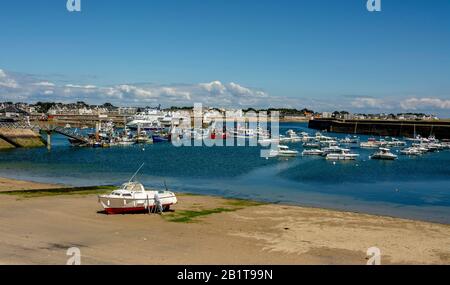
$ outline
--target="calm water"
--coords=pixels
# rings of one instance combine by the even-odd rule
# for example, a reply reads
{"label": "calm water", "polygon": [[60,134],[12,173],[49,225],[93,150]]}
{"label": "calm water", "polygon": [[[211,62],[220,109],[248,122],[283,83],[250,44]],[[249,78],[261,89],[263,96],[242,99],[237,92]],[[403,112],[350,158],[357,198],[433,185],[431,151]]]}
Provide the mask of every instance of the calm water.
{"label": "calm water", "polygon": [[[267,160],[260,157],[260,147],[175,147],[170,144],[158,144],[145,146],[117,147],[107,149],[71,148],[64,137],[55,136],[53,140],[53,150],[49,152],[45,149],[19,149],[0,152],[0,176],[44,182],[66,183],[77,186],[107,184],[120,184],[128,179],[143,161],[145,165],[137,179],[149,187],[162,187],[165,179],[170,188],[176,191],[254,199],[263,201],[347,210],[434,221],[450,224],[450,151],[431,153],[415,158],[400,156],[398,161],[379,161],[367,159],[374,150],[354,149],[361,155],[358,161],[333,163],[319,157],[300,157],[287,160],[273,159]],[[301,123],[285,123],[280,125],[282,134],[289,129],[314,133]],[[292,149],[302,150],[301,143],[289,144]],[[362,135],[362,140],[368,139]]]}

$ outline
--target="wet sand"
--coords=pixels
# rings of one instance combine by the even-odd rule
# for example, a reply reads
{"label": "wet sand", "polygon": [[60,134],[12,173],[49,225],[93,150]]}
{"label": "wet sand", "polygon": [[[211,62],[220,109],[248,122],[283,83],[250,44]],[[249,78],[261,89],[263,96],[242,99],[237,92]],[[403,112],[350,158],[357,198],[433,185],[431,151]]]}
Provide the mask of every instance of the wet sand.
{"label": "wet sand", "polygon": [[[110,216],[99,213],[101,209],[95,195],[68,195],[25,198],[18,196],[0,195],[0,264],[65,264],[69,257],[65,255],[69,247],[78,247],[81,251],[81,264],[367,264],[366,250],[373,245],[381,249],[381,264],[450,264],[450,226],[416,221],[370,215],[282,205],[249,205],[221,198],[195,195],[179,195],[179,204],[174,207],[174,212],[165,213],[161,216],[153,214],[120,215]],[[51,185],[1,179],[1,191],[24,189],[26,185],[32,189],[47,188]],[[203,211],[212,209],[229,209],[225,211],[194,218],[190,223],[170,221],[184,211]]]}
{"label": "wet sand", "polygon": [[4,178],[0,177],[0,192],[6,191],[19,190],[24,190],[45,189],[50,189],[55,188],[62,187],[62,185],[50,184],[38,183],[34,182],[17,180],[6,178]]}

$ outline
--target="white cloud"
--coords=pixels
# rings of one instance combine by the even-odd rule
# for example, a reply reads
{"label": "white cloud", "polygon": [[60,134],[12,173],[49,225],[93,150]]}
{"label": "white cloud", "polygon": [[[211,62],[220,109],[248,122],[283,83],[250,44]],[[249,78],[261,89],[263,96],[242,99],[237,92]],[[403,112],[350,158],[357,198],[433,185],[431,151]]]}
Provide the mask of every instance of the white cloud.
{"label": "white cloud", "polygon": [[94,89],[98,88],[94,85],[82,85],[72,84],[68,84],[64,86],[68,88],[83,89]]}
{"label": "white cloud", "polygon": [[253,95],[253,91],[240,85],[233,82],[232,82],[228,84],[228,90],[234,95],[238,96]]}
{"label": "white cloud", "polygon": [[199,86],[208,92],[215,94],[222,94],[225,92],[226,88],[220,81],[213,81],[209,83],[200,83]]}
{"label": "white cloud", "polygon": [[143,100],[155,98],[157,96],[150,90],[148,90],[131,85],[125,85],[120,85],[117,87],[118,91],[124,94],[127,94],[132,97],[134,96],[136,100],[137,99],[143,99]]}
{"label": "white cloud", "polygon": [[35,83],[32,85],[36,86],[47,87],[54,87],[55,85],[54,83],[46,81],[44,81],[42,82]]}
{"label": "white cloud", "polygon": [[123,84],[111,86],[104,86],[58,83],[45,78],[18,73],[10,73],[0,69],[0,97],[4,100],[31,102],[42,101],[72,102],[81,100],[94,104],[99,104],[107,102],[122,106],[127,105],[140,106],[161,104],[165,106],[191,106],[195,103],[201,103],[205,106],[243,108],[251,107],[260,108],[274,107],[293,108],[308,108],[317,111],[323,111],[346,110],[352,112],[384,112],[388,110],[392,112],[410,110],[421,110],[438,114],[450,115],[450,102],[449,98],[413,97],[406,98],[392,97],[386,98],[363,96],[330,96],[323,98],[307,98],[274,96],[258,89],[242,85],[235,82],[223,83],[217,80],[209,82],[193,84],[173,84],[167,85],[149,84]]}
{"label": "white cloud", "polygon": [[178,98],[189,100],[191,100],[191,96],[190,92],[177,90],[177,88],[171,87],[162,87],[160,90],[160,95],[162,96]]}
{"label": "white cloud", "polygon": [[359,109],[366,108],[377,108],[381,109],[386,108],[386,106],[385,102],[381,99],[369,97],[360,97],[353,99],[350,103],[352,107],[359,108]]}
{"label": "white cloud", "polygon": [[417,110],[438,109],[443,109],[450,110],[450,100],[446,99],[434,98],[408,98],[410,99],[403,100],[400,104],[401,108],[405,110]]}
{"label": "white cloud", "polygon": [[19,87],[18,83],[13,79],[8,76],[4,70],[0,69],[0,87],[10,88],[14,89]]}

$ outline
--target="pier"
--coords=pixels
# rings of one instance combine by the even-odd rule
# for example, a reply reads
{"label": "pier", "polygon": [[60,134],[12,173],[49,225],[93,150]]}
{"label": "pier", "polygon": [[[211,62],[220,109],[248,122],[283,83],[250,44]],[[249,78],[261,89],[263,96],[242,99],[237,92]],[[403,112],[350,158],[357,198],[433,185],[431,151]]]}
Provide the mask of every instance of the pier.
{"label": "pier", "polygon": [[18,148],[27,147],[42,147],[46,145],[46,143],[39,134],[30,127],[25,124],[18,122],[0,122],[0,149]]}
{"label": "pier", "polygon": [[418,135],[423,137],[434,136],[439,139],[450,139],[450,121],[444,120],[425,121],[391,120],[351,120],[329,119],[315,119],[309,121],[308,128],[324,131],[338,133],[356,134],[382,136],[407,137],[414,137]]}
{"label": "pier", "polygon": [[88,143],[88,138],[76,133],[70,129],[65,128],[58,126],[46,126],[48,127],[40,128],[39,132],[47,135],[47,148],[51,150],[51,136],[53,133],[57,133],[62,135],[68,137],[68,138],[81,143]]}

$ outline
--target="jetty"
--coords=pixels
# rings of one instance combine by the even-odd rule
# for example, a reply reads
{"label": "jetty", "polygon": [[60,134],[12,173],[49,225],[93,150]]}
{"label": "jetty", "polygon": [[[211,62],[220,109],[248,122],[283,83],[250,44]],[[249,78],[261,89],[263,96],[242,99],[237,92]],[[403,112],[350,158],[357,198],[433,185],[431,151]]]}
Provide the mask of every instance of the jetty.
{"label": "jetty", "polygon": [[423,137],[434,136],[439,139],[450,139],[450,120],[369,120],[354,120],[332,119],[314,119],[309,121],[308,128],[324,131],[337,133],[356,134],[382,136],[405,137],[413,138],[419,135]]}
{"label": "jetty", "polygon": [[67,137],[73,141],[81,144],[85,144],[89,142],[88,138],[77,133],[70,129],[57,126],[55,126],[49,125],[45,127],[41,127],[39,131],[42,134],[46,134],[47,136],[47,140],[46,144],[49,149],[51,148],[51,137],[53,133],[61,134],[62,135]]}
{"label": "jetty", "polygon": [[20,148],[25,147],[42,147],[46,145],[46,142],[42,138],[39,133],[35,131],[32,127],[24,123],[16,122],[0,122],[0,149]]}

